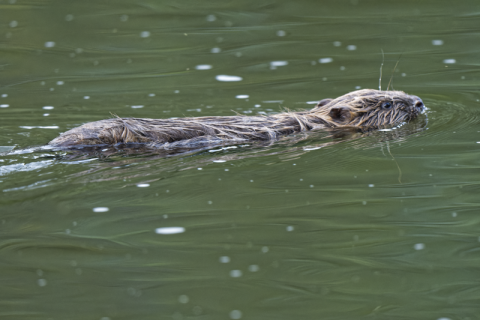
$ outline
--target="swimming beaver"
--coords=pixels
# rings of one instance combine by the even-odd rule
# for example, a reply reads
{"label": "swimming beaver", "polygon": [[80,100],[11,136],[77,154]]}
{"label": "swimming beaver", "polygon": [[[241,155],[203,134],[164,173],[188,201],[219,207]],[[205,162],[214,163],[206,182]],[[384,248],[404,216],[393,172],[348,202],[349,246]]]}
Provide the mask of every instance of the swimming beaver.
{"label": "swimming beaver", "polygon": [[122,144],[140,144],[159,148],[194,147],[224,143],[240,143],[249,140],[274,140],[280,135],[285,135],[310,130],[338,128],[376,128],[395,125],[411,120],[424,111],[425,107],[420,98],[400,91],[383,91],[368,89],[363,89],[346,94],[335,99],[326,99],[321,101],[310,111],[288,112],[266,116],[228,116],[163,119],[115,118],[87,123],[64,133],[50,142],[50,146],[65,148],[92,146],[100,146]]}

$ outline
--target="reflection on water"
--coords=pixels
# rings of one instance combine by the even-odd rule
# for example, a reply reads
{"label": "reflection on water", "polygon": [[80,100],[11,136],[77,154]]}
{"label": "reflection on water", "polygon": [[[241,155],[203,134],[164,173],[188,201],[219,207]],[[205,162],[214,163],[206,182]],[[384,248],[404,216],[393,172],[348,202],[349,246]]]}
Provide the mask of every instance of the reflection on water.
{"label": "reflection on water", "polygon": [[[454,4],[444,1],[386,3],[359,1],[326,1],[281,2],[273,0],[247,1],[152,1],[84,2],[0,0],[0,70],[2,74],[0,92],[0,317],[7,319],[354,319],[476,319],[478,312],[479,223],[479,151],[478,42],[475,37],[480,6],[472,0]],[[309,109],[321,99],[336,97],[356,89],[377,87],[382,48],[385,53],[382,83],[421,97],[429,109],[426,115],[403,126],[367,132],[316,132],[285,137],[274,143],[251,143],[169,153],[151,150],[103,148],[98,150],[66,151],[45,147],[46,143],[72,127],[111,116],[153,118],[271,114],[286,109]]]}

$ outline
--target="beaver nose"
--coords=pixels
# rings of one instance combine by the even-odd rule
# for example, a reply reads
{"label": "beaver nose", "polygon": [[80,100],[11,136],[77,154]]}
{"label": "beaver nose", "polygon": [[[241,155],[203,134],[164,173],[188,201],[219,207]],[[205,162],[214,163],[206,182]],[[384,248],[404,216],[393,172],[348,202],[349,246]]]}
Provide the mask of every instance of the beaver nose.
{"label": "beaver nose", "polygon": [[419,112],[423,112],[425,110],[425,106],[422,100],[420,99],[419,99],[414,102],[415,109],[416,108]]}

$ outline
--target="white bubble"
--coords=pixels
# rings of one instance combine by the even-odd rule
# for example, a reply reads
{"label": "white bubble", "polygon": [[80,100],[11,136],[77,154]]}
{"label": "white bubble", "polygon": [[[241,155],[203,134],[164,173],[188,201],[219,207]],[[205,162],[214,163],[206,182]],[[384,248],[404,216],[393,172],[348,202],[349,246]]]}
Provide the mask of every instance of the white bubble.
{"label": "white bubble", "polygon": [[140,34],[141,37],[144,38],[150,37],[151,33],[148,31],[142,31]]}
{"label": "white bubble", "polygon": [[109,210],[109,208],[107,207],[95,207],[94,209],[93,207],[93,212],[101,213],[102,212],[108,212]]}
{"label": "white bubble", "polygon": [[149,97],[153,97],[156,95],[153,93],[148,94]]}
{"label": "white bubble", "polygon": [[142,108],[145,106],[143,105],[132,105],[131,108],[135,109]]}
{"label": "white bubble", "polygon": [[241,319],[242,315],[242,312],[239,310],[232,310],[229,315],[231,319]]}
{"label": "white bubble", "polygon": [[189,302],[189,297],[186,295],[180,295],[178,299],[180,303],[181,303],[185,304]]}
{"label": "white bubble", "polygon": [[288,65],[288,61],[271,61],[270,64],[271,67],[285,66]]}
{"label": "white bubble", "polygon": [[45,106],[43,107],[42,108],[42,109],[49,110],[51,110],[55,108],[52,106]]}
{"label": "white bubble", "polygon": [[220,262],[223,263],[229,263],[230,261],[230,257],[226,256],[221,256],[219,259]]}
{"label": "white bubble", "polygon": [[214,163],[222,163],[226,162],[226,160],[220,159],[218,160],[213,160]]}
{"label": "white bubble", "polygon": [[197,70],[207,70],[212,69],[212,65],[204,64],[202,65],[198,65],[194,68]]}
{"label": "white bubble", "polygon": [[162,228],[158,228],[154,231],[158,234],[176,234],[185,232],[185,228],[183,227],[166,227]]}
{"label": "white bubble", "polygon": [[286,230],[289,232],[294,230],[294,227],[292,226],[288,226],[287,225]]}
{"label": "white bubble", "polygon": [[339,41],[335,41],[334,40],[333,45],[337,47],[341,46],[341,42]]}
{"label": "white bubble", "polygon": [[260,268],[259,267],[258,265],[250,265],[248,268],[249,271],[252,272],[258,272]]}
{"label": "white bubble", "polygon": [[55,42],[51,41],[47,41],[49,42],[45,42],[44,46],[48,48],[50,48],[55,46]]}
{"label": "white bubble", "polygon": [[456,59],[446,59],[442,61],[444,62],[442,63],[449,64],[454,64],[456,63]]}
{"label": "white bubble", "polygon": [[47,113],[44,113],[43,116],[49,116],[51,114]]}
{"label": "white bubble", "polygon": [[0,108],[8,108],[9,106],[9,104],[0,104]]}
{"label": "white bubble", "polygon": [[8,97],[8,94],[2,94],[1,97],[4,98]]}
{"label": "white bubble", "polygon": [[90,96],[84,96],[83,98],[87,100],[90,99]]}
{"label": "white bubble", "polygon": [[327,63],[331,63],[333,60],[332,58],[328,57],[327,58],[323,58],[319,59],[319,62],[323,64]]}
{"label": "white bubble", "polygon": [[79,54],[83,52],[83,49],[82,48],[79,48],[75,49],[75,51],[78,55]]}
{"label": "white bubble", "polygon": [[432,45],[434,45],[439,46],[444,44],[444,41],[442,40],[432,40]]}
{"label": "white bubble", "polygon": [[57,81],[57,85],[63,85],[64,83],[64,81]]}
{"label": "white bubble", "polygon": [[414,249],[417,250],[423,250],[425,248],[425,244],[423,243],[418,243],[414,245]]}
{"label": "white bubble", "polygon": [[208,15],[206,18],[207,21],[212,22],[216,20],[216,16],[212,14],[213,15]]}
{"label": "white bubble", "polygon": [[19,126],[19,128],[30,129],[59,129],[59,126]]}
{"label": "white bubble", "polygon": [[216,78],[217,81],[227,82],[242,81],[243,79],[242,77],[230,75],[217,75]]}
{"label": "white bubble", "polygon": [[347,50],[352,51],[356,50],[357,48],[357,46],[355,45],[348,45],[347,48]]}
{"label": "white bubble", "polygon": [[142,184],[137,184],[137,187],[144,188],[144,187],[148,187],[151,185],[147,183],[140,183]]}
{"label": "white bubble", "polygon": [[282,30],[280,30],[276,32],[277,36],[282,37],[286,35],[286,32]]}
{"label": "white bubble", "polygon": [[47,285],[47,281],[44,279],[39,279],[38,278],[37,283],[40,287],[43,287]]}
{"label": "white bubble", "polygon": [[436,320],[451,320],[451,318],[443,317],[439,318]]}
{"label": "white bubble", "polygon": [[265,246],[261,248],[261,250],[263,253],[267,253],[269,250],[270,249],[266,246]]}
{"label": "white bubble", "polygon": [[239,99],[248,99],[249,97],[249,95],[236,95],[236,98]]}
{"label": "white bubble", "polygon": [[217,47],[215,47],[211,49],[211,53],[217,53],[221,52],[221,49]]}
{"label": "white bubble", "polygon": [[11,28],[14,28],[18,26],[18,22],[14,20],[10,22],[9,25]]}
{"label": "white bubble", "polygon": [[369,184],[368,187],[374,187],[374,184]]}
{"label": "white bubble", "polygon": [[242,271],[240,270],[231,270],[230,272],[230,276],[235,278],[243,276],[242,275]]}

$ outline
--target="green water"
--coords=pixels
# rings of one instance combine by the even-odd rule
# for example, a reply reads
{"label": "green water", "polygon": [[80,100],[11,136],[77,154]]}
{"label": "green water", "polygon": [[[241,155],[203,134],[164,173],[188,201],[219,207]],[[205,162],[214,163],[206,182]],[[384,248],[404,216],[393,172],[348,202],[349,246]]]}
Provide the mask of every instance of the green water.
{"label": "green water", "polygon": [[[480,67],[480,4],[476,1],[314,1],[246,0],[228,1],[146,0],[90,1],[0,0],[0,153],[15,147],[16,152],[0,155],[0,319],[176,319],[414,319],[471,320],[480,318]],[[92,155],[37,149],[61,133],[80,124],[112,116],[161,118],[191,116],[273,113],[285,109],[312,108],[311,102],[341,95],[359,88],[377,88],[383,49],[385,56],[382,84],[384,90],[392,78],[393,88],[422,97],[429,110],[424,117],[394,132],[374,132],[369,135],[332,140],[319,133],[285,140],[268,146],[246,145],[167,157],[154,154],[113,154],[106,150]],[[237,81],[220,81],[219,75],[235,76]]]}

